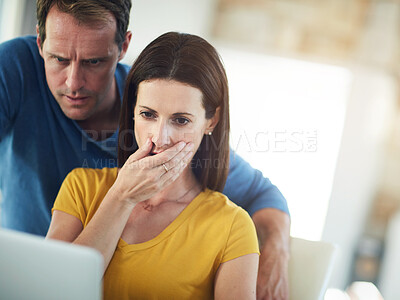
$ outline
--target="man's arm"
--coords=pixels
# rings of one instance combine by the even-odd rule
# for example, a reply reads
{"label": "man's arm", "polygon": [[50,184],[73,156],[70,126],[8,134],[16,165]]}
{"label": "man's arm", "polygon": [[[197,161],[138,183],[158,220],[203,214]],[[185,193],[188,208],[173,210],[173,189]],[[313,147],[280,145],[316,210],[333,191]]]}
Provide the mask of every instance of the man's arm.
{"label": "man's arm", "polygon": [[228,178],[223,193],[232,201],[243,208],[252,216],[257,211],[264,208],[274,208],[284,212],[289,215],[288,207],[284,197],[276,186],[271,183],[269,179],[264,177],[260,171],[255,169],[248,163],[231,149],[230,150],[230,162]]}
{"label": "man's arm", "polygon": [[245,209],[252,217],[256,227],[259,240],[261,253],[259,265],[259,271],[257,283],[257,299],[288,299],[288,270],[289,248],[289,237],[290,219],[287,204],[285,199],[278,189],[266,178],[264,178],[261,172],[253,168],[245,161],[231,150],[230,157],[230,170],[224,192],[231,200]]}
{"label": "man's arm", "polygon": [[252,219],[255,224],[260,245],[260,253],[261,253],[257,283],[257,299],[261,300],[278,299],[288,299],[289,294],[288,287],[288,274],[289,246],[290,218],[286,213],[273,208],[264,208],[254,213]]}

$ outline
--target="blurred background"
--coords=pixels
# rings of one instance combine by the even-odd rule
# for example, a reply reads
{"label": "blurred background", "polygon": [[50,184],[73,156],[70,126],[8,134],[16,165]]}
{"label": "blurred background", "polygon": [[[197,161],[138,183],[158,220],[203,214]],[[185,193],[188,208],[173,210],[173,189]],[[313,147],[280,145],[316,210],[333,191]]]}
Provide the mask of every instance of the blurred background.
{"label": "blurred background", "polygon": [[[400,29],[400,1],[394,0],[162,0],[133,0],[130,28],[133,36],[128,54],[123,62],[130,65],[142,49],[157,36],[168,31],[179,31],[200,35],[212,43],[221,55],[227,70],[231,96],[231,147],[279,187],[287,200],[291,214],[291,236],[314,240],[323,240],[337,244],[340,249],[326,299],[347,299],[342,291],[357,288],[371,297],[375,285],[386,299],[400,299],[400,287],[396,287],[400,264],[400,218],[398,212],[400,201],[400,111],[399,103]],[[0,0],[0,42],[22,35],[36,33],[35,0]],[[380,299],[359,297],[351,299]]]}

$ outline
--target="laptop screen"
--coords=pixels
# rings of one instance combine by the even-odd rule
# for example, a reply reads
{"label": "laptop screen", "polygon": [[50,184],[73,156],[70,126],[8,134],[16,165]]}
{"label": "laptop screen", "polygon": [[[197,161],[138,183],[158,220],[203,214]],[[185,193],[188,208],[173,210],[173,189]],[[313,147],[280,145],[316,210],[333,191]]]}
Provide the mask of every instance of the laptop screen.
{"label": "laptop screen", "polygon": [[103,259],[100,253],[93,249],[53,240],[46,240],[42,237],[10,230],[0,229],[0,299],[36,299],[44,300],[49,299],[100,300],[102,296],[102,281]]}

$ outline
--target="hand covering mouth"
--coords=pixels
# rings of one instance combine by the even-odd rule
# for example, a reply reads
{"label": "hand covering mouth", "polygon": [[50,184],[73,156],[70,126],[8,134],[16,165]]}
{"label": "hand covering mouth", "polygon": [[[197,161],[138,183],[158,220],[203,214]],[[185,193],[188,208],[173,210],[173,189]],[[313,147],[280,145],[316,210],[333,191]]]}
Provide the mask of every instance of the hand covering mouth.
{"label": "hand covering mouth", "polygon": [[153,144],[152,148],[149,154],[150,155],[152,156],[155,155],[159,154],[167,150],[169,148],[163,149],[155,149],[156,147],[154,143]]}

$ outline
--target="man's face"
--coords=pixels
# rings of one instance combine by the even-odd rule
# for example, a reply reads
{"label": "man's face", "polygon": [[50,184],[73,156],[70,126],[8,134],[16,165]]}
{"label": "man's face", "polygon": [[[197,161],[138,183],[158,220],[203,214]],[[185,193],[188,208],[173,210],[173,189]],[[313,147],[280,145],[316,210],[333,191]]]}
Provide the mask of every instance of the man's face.
{"label": "man's face", "polygon": [[114,76],[116,65],[123,56],[127,47],[120,52],[115,42],[116,26],[115,18],[110,14],[109,21],[101,24],[87,24],[79,23],[75,18],[68,14],[60,12],[57,8],[53,7],[48,14],[46,22],[46,38],[40,50],[41,41],[38,37],[39,50],[44,60],[47,83],[52,93],[65,115],[71,119],[81,121],[86,120],[108,111],[113,107],[116,97],[116,87]]}

